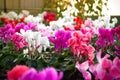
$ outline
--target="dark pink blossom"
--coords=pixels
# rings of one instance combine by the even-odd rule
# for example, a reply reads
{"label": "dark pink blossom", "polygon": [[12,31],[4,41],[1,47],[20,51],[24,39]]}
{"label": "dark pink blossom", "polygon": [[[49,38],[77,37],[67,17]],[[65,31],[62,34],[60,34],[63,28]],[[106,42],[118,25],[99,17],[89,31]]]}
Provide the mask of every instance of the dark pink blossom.
{"label": "dark pink blossom", "polygon": [[63,49],[68,47],[67,40],[68,42],[68,40],[71,36],[71,32],[69,31],[62,30],[58,30],[57,32],[56,30],[55,37],[49,37],[50,42],[54,43],[55,49],[57,52],[59,49]]}
{"label": "dark pink blossom", "polygon": [[114,30],[112,29],[99,28],[98,40],[96,41],[96,45],[100,45],[102,47],[107,46],[111,44],[113,45],[114,43]]}
{"label": "dark pink blossom", "polygon": [[7,43],[7,42],[11,40],[11,36],[15,33],[15,29],[14,31],[12,24],[9,24],[5,25],[5,26],[0,28],[0,37],[2,38],[3,42]]}
{"label": "dark pink blossom", "polygon": [[28,45],[27,40],[26,42],[26,38],[25,38],[21,35],[17,33],[16,33],[12,36],[11,40],[15,46],[17,50],[19,50],[23,48],[23,47],[27,47]]}
{"label": "dark pink blossom", "polygon": [[38,72],[33,68],[32,68],[23,75],[20,79],[21,80],[62,80],[63,74],[62,72],[58,73],[55,68],[50,67],[50,68],[43,69],[43,70]]}

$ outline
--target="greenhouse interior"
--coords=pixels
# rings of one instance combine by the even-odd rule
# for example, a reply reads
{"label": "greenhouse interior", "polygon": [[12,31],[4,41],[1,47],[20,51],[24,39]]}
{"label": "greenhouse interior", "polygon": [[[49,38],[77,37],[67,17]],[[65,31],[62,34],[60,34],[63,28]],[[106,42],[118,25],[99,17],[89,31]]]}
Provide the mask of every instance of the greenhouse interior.
{"label": "greenhouse interior", "polygon": [[0,0],[0,80],[120,80],[120,4],[120,0]]}

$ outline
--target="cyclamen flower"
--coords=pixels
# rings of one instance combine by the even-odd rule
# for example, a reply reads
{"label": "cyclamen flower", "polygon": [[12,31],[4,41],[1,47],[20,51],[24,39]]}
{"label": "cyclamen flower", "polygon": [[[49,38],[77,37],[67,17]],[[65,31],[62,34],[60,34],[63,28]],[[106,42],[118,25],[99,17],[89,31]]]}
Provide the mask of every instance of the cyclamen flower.
{"label": "cyclamen flower", "polygon": [[56,21],[56,15],[53,13],[51,13],[47,12],[44,16],[44,20],[48,23],[50,23],[52,21]]}
{"label": "cyclamen flower", "polygon": [[42,24],[37,24],[36,28],[34,28],[42,34],[40,35],[45,37],[46,35],[46,37],[51,36],[52,36],[54,31],[49,27],[44,25],[45,24],[40,23]]}
{"label": "cyclamen flower", "polygon": [[24,37],[18,33],[17,33],[13,34],[13,35],[11,39],[15,46],[17,50],[19,50],[23,48],[23,47],[27,47],[28,45],[28,44],[25,37]]}
{"label": "cyclamen flower", "polygon": [[[114,28],[116,23],[117,23],[117,19],[116,18],[110,19],[110,16],[105,16],[101,17],[97,17],[99,18],[94,21],[96,29],[104,27],[103,28],[109,29],[110,28]],[[110,21],[111,20],[113,21]]]}
{"label": "cyclamen flower", "polygon": [[86,71],[89,69],[89,63],[90,62],[86,61],[80,64],[78,62],[76,63],[76,67],[82,74],[85,80],[91,80],[92,78],[90,72]]}
{"label": "cyclamen flower", "polygon": [[24,29],[25,24],[23,23],[18,23],[15,27],[15,32],[16,32],[20,33],[20,29]]}
{"label": "cyclamen flower", "polygon": [[115,46],[115,54],[119,55],[120,53],[120,46]]}
{"label": "cyclamen flower", "polygon": [[22,77],[24,74],[25,73],[29,70],[29,67],[22,65],[16,65],[13,69],[7,72],[8,80],[19,80],[21,76]]}
{"label": "cyclamen flower", "polygon": [[95,25],[93,21],[92,22],[91,18],[88,18],[88,19],[84,21],[84,26],[89,27],[94,27]]}
{"label": "cyclamen flower", "polygon": [[36,25],[30,22],[28,22],[24,27],[24,29],[25,31],[30,30],[34,30]]}
{"label": "cyclamen flower", "polygon": [[117,35],[117,38],[120,42],[120,26],[117,26],[115,29],[115,31]]}
{"label": "cyclamen flower", "polygon": [[67,42],[70,37],[71,39],[71,33],[69,31],[61,30],[57,30],[55,34],[55,35],[54,39],[53,37],[49,37],[50,42],[54,43],[55,50],[58,51],[60,49],[67,48],[68,47]]}
{"label": "cyclamen flower", "polygon": [[9,24],[5,25],[5,26],[0,28],[0,36],[5,43],[7,43],[10,39],[11,41],[11,37],[15,32],[15,31],[12,26],[11,24]]}
{"label": "cyclamen flower", "polygon": [[27,30],[26,32],[22,29],[21,28],[21,33],[26,39],[28,43],[29,50],[31,51],[35,51],[36,49],[40,54],[42,52],[42,48],[44,48],[44,52],[48,46],[49,48],[50,43],[49,45],[49,41],[47,37],[45,37],[41,36],[41,33],[39,32],[34,32],[30,30]]}
{"label": "cyclamen flower", "polygon": [[102,47],[107,46],[111,44],[113,45],[114,43],[114,36],[115,32],[114,34],[114,29],[110,28],[112,29],[99,28],[98,40],[96,41],[96,45],[100,45]]}
{"label": "cyclamen flower", "polygon": [[75,18],[74,19],[74,20],[76,24],[74,28],[76,30],[80,30],[80,27],[81,29],[83,22],[84,24],[84,20],[81,20],[79,16]]}
{"label": "cyclamen flower", "polygon": [[88,32],[92,33],[91,34],[93,38],[96,30],[95,29],[95,25],[91,19],[89,18],[86,20],[85,21],[80,30],[84,33]]}
{"label": "cyclamen flower", "polygon": [[74,54],[78,57],[81,55],[82,56],[88,57],[86,58],[91,62],[94,58],[94,54],[93,53],[95,50],[93,46],[88,43],[91,41],[91,34],[89,33],[84,34],[80,31],[76,31],[75,33],[74,31],[72,38],[71,38],[68,40],[68,44]]}
{"label": "cyclamen flower", "polygon": [[15,27],[15,32],[21,33],[20,32],[20,30],[23,29],[26,31],[29,30],[34,30],[36,25],[32,23],[28,22],[29,23],[24,24],[26,23],[18,23]]}
{"label": "cyclamen flower", "polygon": [[50,67],[50,68],[43,69],[43,70],[38,72],[33,68],[26,72],[20,79],[21,80],[62,80],[63,74],[61,71],[58,75],[58,73],[55,68]]}
{"label": "cyclamen flower", "polygon": [[29,16],[25,17],[24,22],[28,23],[27,22],[37,23],[42,22],[43,19],[42,18],[37,16],[35,17],[32,15],[27,15]]}
{"label": "cyclamen flower", "polygon": [[101,53],[100,51],[97,55],[97,57],[98,63],[94,65],[91,65],[89,69],[92,74],[93,72],[93,74],[95,77],[95,79],[106,80],[119,80],[120,78],[120,67],[119,69],[120,65],[120,59],[117,57],[114,58],[113,62],[107,58],[111,57],[109,56],[111,55],[106,54],[102,59],[101,57]]}

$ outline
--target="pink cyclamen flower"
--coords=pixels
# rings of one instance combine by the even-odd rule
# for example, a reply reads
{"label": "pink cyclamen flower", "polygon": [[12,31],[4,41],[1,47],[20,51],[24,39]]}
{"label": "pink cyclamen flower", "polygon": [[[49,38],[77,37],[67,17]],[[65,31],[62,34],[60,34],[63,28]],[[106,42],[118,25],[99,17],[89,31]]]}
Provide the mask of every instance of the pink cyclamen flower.
{"label": "pink cyclamen flower", "polygon": [[26,38],[25,38],[18,33],[15,33],[12,37],[11,39],[15,46],[17,50],[24,48],[22,47],[27,47],[28,45],[27,40],[26,42]]}
{"label": "pink cyclamen flower", "polygon": [[71,36],[71,32],[69,31],[62,30],[58,30],[57,32],[56,30],[55,37],[49,37],[50,42],[54,43],[55,49],[57,52],[59,49],[63,49],[68,47],[67,42],[68,40]]}
{"label": "pink cyclamen flower", "polygon": [[91,78],[92,78],[90,73],[87,71],[89,67],[89,61],[86,61],[80,64],[78,62],[76,63],[76,67],[82,74],[85,80],[91,80]]}
{"label": "pink cyclamen flower", "polygon": [[94,27],[95,25],[91,19],[92,18],[88,18],[87,21],[86,19],[84,23],[85,27]]}
{"label": "pink cyclamen flower", "polygon": [[20,32],[20,30],[23,29],[26,31],[29,30],[34,30],[34,29],[36,25],[32,23],[29,22],[29,23],[24,24],[26,23],[18,23],[15,27],[15,32],[21,33]]}
{"label": "pink cyclamen flower", "polygon": [[0,28],[0,36],[5,43],[6,43],[11,40],[11,36],[15,33],[14,27],[13,29],[12,24],[6,24],[5,26]]}
{"label": "pink cyclamen flower", "polygon": [[55,68],[50,67],[50,68],[43,69],[43,70],[38,72],[33,68],[26,72],[20,79],[21,80],[62,80],[63,74],[62,72],[58,73]]}
{"label": "pink cyclamen flower", "polygon": [[24,27],[24,29],[25,31],[30,30],[34,30],[36,25],[30,22],[28,22]]}
{"label": "pink cyclamen flower", "polygon": [[120,42],[120,25],[116,27],[115,30],[115,31],[117,35],[117,38]]}
{"label": "pink cyclamen flower", "polygon": [[21,33],[19,32],[21,31],[19,30],[24,29],[25,24],[23,23],[18,23],[15,27],[15,32]]}
{"label": "pink cyclamen flower", "polygon": [[115,46],[115,54],[119,55],[120,53],[120,46]]}
{"label": "pink cyclamen flower", "polygon": [[79,57],[81,55],[87,57],[88,57],[88,58],[91,62],[94,58],[94,54],[93,53],[95,50],[93,46],[89,44],[91,40],[91,35],[88,33],[84,34],[80,31],[75,31],[74,33],[73,31],[73,36],[68,40],[68,44],[71,49],[73,53]]}
{"label": "pink cyclamen flower", "polygon": [[113,45],[114,43],[114,31],[111,27],[111,29],[99,28],[98,40],[96,41],[96,45],[100,45],[102,47],[107,46],[111,44]]}
{"label": "pink cyclamen flower", "polygon": [[119,80],[120,78],[120,67],[119,69],[120,65],[120,59],[117,57],[116,56],[112,62],[110,59],[107,59],[111,56],[107,54],[102,58],[101,57],[101,53],[100,51],[97,55],[97,57],[98,63],[94,65],[91,65],[89,68],[90,72],[95,76],[95,79],[106,80]]}

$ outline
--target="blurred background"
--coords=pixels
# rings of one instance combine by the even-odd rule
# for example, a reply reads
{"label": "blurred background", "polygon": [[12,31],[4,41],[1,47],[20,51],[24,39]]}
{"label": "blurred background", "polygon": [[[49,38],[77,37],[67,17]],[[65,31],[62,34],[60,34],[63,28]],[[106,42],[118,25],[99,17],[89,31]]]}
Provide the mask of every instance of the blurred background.
{"label": "blurred background", "polygon": [[[120,0],[0,0],[0,12],[3,11],[7,12],[12,11],[14,11],[18,13],[22,10],[26,10],[30,11],[30,13],[35,15],[43,11],[49,11],[53,12],[58,13],[59,17],[61,13],[62,12],[67,10],[72,13],[74,12],[74,15],[80,15],[80,16],[87,15],[87,16],[96,15],[96,14],[99,15],[112,15],[116,16],[120,15],[120,9],[119,11],[120,5],[119,6]],[[80,14],[82,13],[85,13],[82,15]],[[77,9],[77,10],[75,9],[76,7]],[[99,11],[101,12],[96,12]],[[79,14],[77,13],[81,13]]]}
{"label": "blurred background", "polygon": [[[68,4],[71,4],[75,1],[80,1],[80,0],[0,0],[0,12],[3,11],[12,11],[19,12],[24,9],[25,10],[29,10],[32,14],[36,14],[43,10],[50,10],[54,8],[55,11],[56,7],[56,2],[60,2],[61,1],[61,2],[68,1]],[[107,2],[107,6],[109,10],[109,11],[106,12],[106,8],[105,8],[106,6],[101,7],[103,8],[103,13],[106,13],[110,15],[120,15],[120,9],[119,11],[120,7],[120,4],[119,6],[120,0],[108,0]],[[95,0],[87,0],[91,2]],[[107,0],[102,0],[103,2]],[[85,1],[86,0],[82,0],[81,1]],[[61,4],[63,4],[62,2]]]}

